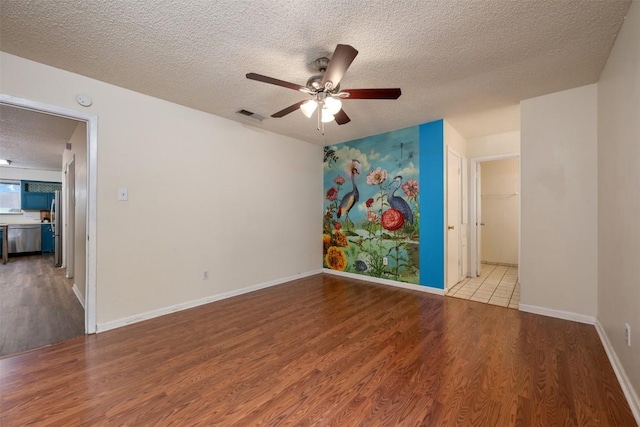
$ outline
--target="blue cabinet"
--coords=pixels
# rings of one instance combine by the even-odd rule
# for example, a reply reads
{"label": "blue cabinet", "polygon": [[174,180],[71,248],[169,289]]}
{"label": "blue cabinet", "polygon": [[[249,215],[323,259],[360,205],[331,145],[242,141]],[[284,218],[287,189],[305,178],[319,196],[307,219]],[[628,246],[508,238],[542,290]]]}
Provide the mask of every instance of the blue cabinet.
{"label": "blue cabinet", "polygon": [[57,182],[29,181],[21,181],[21,208],[24,210],[50,210],[52,201],[54,200],[56,190],[61,190],[61,183]]}
{"label": "blue cabinet", "polygon": [[41,253],[50,253],[54,252],[54,235],[53,228],[52,224],[41,224]]}
{"label": "blue cabinet", "polygon": [[21,204],[22,210],[48,210],[51,206],[48,200],[51,200],[50,193],[43,193],[27,192],[22,195]]}

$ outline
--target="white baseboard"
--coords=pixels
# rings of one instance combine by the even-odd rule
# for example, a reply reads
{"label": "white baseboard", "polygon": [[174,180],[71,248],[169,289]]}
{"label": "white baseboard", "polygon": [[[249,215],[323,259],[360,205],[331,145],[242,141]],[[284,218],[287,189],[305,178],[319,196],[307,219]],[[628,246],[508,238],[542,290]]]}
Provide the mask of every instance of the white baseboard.
{"label": "white baseboard", "polygon": [[633,414],[638,425],[640,425],[640,400],[629,379],[613,347],[610,342],[604,329],[600,322],[596,320],[595,326],[613,369],[619,382]]}
{"label": "white baseboard", "polygon": [[72,289],[75,295],[84,309],[85,309],[85,303],[84,299],[81,294],[75,283],[74,282]]}
{"label": "white baseboard", "polygon": [[380,284],[418,291],[440,295],[444,295],[444,290],[427,286],[411,284],[409,283],[399,282],[387,279],[377,278],[365,275],[358,275],[358,274],[342,272],[326,268],[323,268],[322,272],[326,273],[358,280],[368,281]]}
{"label": "white baseboard", "polygon": [[168,314],[192,308],[202,305],[270,287],[298,279],[322,273],[322,270],[314,270],[304,273],[300,273],[295,275],[266,282],[227,292],[210,296],[196,300],[189,301],[123,318],[98,324],[97,329],[98,333],[154,318]]}
{"label": "white baseboard", "polygon": [[522,304],[519,304],[519,310],[522,311],[546,316],[588,324],[595,325],[597,319],[593,316],[584,315],[576,313],[552,309],[544,307],[535,306]]}

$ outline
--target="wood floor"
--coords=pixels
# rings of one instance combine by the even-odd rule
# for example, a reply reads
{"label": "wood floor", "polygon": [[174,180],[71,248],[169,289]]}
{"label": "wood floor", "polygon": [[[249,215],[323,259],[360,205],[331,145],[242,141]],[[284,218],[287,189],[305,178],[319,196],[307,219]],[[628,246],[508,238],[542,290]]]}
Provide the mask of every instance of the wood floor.
{"label": "wood floor", "polygon": [[594,327],[470,301],[448,298],[326,275],[318,275],[96,335],[84,337],[0,360],[0,425],[147,426],[219,425],[224,426],[513,426],[632,426],[636,425]]}
{"label": "wood floor", "polygon": [[72,289],[73,280],[65,278],[65,270],[54,267],[53,254],[11,257],[8,263],[0,266],[0,358],[17,353],[74,338],[84,334],[84,311]]}

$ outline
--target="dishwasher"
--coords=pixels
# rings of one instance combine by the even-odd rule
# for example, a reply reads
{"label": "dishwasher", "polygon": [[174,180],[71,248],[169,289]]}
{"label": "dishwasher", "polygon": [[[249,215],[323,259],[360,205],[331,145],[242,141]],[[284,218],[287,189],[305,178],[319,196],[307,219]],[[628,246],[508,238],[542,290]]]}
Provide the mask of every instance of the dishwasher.
{"label": "dishwasher", "polygon": [[41,224],[8,224],[8,254],[15,254],[35,252],[41,252]]}

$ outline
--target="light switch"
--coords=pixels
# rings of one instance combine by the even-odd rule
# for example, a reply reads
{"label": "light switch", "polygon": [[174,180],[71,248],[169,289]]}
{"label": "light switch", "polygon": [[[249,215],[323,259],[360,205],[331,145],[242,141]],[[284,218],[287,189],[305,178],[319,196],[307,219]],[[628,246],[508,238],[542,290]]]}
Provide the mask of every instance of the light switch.
{"label": "light switch", "polygon": [[128,192],[127,188],[119,188],[118,191],[118,200],[121,201],[127,201],[128,199]]}

